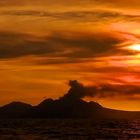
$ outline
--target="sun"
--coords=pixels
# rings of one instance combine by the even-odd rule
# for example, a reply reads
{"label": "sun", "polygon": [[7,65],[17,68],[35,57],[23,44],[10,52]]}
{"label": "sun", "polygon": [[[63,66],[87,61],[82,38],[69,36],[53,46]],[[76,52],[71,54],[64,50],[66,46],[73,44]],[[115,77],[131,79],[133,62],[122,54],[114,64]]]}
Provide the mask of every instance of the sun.
{"label": "sun", "polygon": [[128,47],[128,48],[135,51],[140,51],[140,44],[134,44]]}

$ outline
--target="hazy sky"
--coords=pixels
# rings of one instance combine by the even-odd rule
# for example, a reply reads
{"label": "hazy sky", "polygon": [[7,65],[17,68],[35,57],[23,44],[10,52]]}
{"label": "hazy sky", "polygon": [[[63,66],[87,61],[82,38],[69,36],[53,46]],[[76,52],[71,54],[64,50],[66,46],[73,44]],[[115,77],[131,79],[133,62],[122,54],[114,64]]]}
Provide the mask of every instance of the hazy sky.
{"label": "hazy sky", "polygon": [[36,104],[45,98],[57,98],[63,95],[68,90],[68,81],[75,79],[86,85],[93,85],[99,88],[100,93],[93,98],[86,98],[86,100],[94,100],[106,107],[127,110],[140,110],[140,62],[140,4],[140,0],[68,0],[41,0],[37,1],[33,0],[26,0],[22,1],[16,0],[5,0],[0,2],[0,82],[0,104],[2,105],[15,100],[23,101],[29,103]]}

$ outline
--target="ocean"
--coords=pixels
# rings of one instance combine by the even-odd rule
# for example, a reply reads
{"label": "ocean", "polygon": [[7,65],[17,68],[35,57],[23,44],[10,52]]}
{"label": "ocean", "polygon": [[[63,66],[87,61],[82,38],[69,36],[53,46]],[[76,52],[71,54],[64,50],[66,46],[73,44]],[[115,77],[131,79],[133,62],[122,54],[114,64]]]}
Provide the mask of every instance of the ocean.
{"label": "ocean", "polygon": [[140,139],[140,121],[138,120],[104,120],[96,121],[93,119],[4,119],[0,120],[0,140],[91,140],[98,139],[96,140],[108,139],[106,140],[116,139],[120,140],[131,139],[135,140]]}

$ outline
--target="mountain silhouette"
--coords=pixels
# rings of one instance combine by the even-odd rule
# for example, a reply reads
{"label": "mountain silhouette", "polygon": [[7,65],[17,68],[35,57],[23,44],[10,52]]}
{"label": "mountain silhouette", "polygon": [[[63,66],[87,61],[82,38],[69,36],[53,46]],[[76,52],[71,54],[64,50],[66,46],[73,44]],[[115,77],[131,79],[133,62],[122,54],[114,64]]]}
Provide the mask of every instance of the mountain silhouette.
{"label": "mountain silhouette", "polygon": [[13,102],[11,103],[10,103],[6,105],[4,105],[4,106],[0,108],[0,117],[8,118],[23,117],[27,114],[27,112],[33,107],[30,105],[25,103],[19,102]]}
{"label": "mountain silhouette", "polygon": [[102,107],[101,105],[95,102],[91,101],[92,102],[87,102],[82,100],[83,97],[88,96],[92,97],[95,89],[91,87],[86,87],[84,86],[80,83],[75,80],[69,82],[70,88],[68,92],[62,97],[56,100],[50,99],[46,99],[36,106],[31,106],[31,105],[19,102],[13,102],[4,106],[0,107],[0,118],[94,118],[95,120],[104,119],[127,119],[140,118],[140,112],[121,111],[117,110],[110,109]]}
{"label": "mountain silhouette", "polygon": [[[78,100],[71,101],[63,99],[55,100],[53,101],[49,99],[47,99],[37,106],[33,108],[32,113],[30,113],[34,116],[31,117],[36,117],[43,118],[41,117],[54,118],[85,118],[92,115],[92,112],[96,112],[102,108],[100,105],[94,102],[92,102],[88,103],[80,99]],[[28,115],[30,116],[32,115]]]}

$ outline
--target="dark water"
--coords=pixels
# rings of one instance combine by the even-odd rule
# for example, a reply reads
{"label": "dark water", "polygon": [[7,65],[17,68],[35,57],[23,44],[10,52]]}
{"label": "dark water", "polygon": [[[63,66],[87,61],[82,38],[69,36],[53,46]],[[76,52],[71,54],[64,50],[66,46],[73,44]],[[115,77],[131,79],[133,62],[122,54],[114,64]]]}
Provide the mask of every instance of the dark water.
{"label": "dark water", "polygon": [[37,120],[29,119],[31,120],[22,120],[16,119],[18,120],[0,120],[0,140],[62,140],[81,140],[108,139],[124,139],[122,140],[129,139],[140,139],[140,121],[138,120],[129,121],[125,120],[119,121],[104,121],[96,122],[93,120],[75,120],[69,119],[61,120],[57,119]]}

